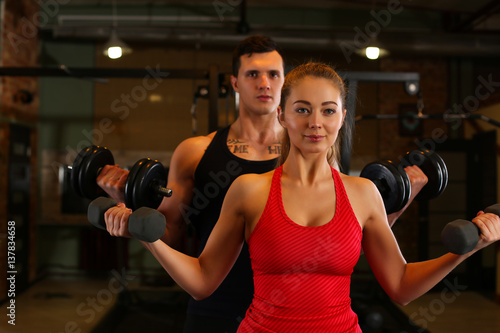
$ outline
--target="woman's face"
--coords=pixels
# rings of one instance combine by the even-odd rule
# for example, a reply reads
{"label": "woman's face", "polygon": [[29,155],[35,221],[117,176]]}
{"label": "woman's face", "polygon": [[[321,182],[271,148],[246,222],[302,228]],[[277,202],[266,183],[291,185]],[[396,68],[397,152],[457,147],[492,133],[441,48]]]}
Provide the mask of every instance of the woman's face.
{"label": "woman's face", "polygon": [[291,147],[296,146],[302,153],[316,153],[327,152],[337,139],[339,131],[342,125],[345,113],[343,109],[342,100],[339,90],[331,81],[327,79],[308,76],[297,82],[292,88],[285,104],[285,109],[280,111],[280,120],[282,124],[288,131]]}

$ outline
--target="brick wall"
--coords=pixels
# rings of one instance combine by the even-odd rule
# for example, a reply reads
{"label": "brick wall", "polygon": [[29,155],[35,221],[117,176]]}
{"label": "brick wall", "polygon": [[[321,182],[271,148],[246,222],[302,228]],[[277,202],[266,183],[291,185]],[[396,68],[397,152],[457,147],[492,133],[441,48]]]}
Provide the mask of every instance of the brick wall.
{"label": "brick wall", "polygon": [[[416,72],[420,74],[420,84],[424,105],[423,114],[441,114],[445,112],[449,98],[448,69],[448,64],[445,59],[435,58],[389,58],[381,60],[381,72]],[[406,152],[421,146],[417,143],[419,139],[429,139],[427,143],[432,142],[432,137],[441,131],[447,132],[447,125],[441,120],[425,120],[422,124],[422,134],[413,136],[400,136],[399,132],[400,124],[399,120],[382,120],[373,125],[379,127],[379,157],[399,160]],[[419,232],[418,203],[413,203],[401,217],[393,229],[403,253],[408,261],[414,261],[418,259],[418,236]],[[399,83],[381,83],[379,87],[379,108],[381,114],[398,114],[401,105],[416,104],[416,96],[411,96],[406,93],[403,85]]]}
{"label": "brick wall", "polygon": [[[10,123],[17,123],[24,124],[33,128],[31,135],[31,162],[30,217],[30,235],[29,240],[31,247],[29,263],[29,281],[33,280],[35,276],[35,241],[37,185],[37,134],[36,127],[38,120],[38,79],[34,77],[0,77],[0,84],[0,210],[0,234],[6,235],[6,223],[8,219],[7,203],[8,177],[8,161],[10,141]],[[39,46],[37,29],[35,24],[39,7],[37,2],[29,0],[4,0],[1,21],[1,48],[0,65],[6,67],[33,67],[38,65],[38,52]],[[0,272],[0,300],[6,296],[6,270]],[[3,268],[6,259],[3,255],[7,252],[2,250],[0,260]],[[6,247],[6,240],[3,236],[0,240],[1,249]]]}

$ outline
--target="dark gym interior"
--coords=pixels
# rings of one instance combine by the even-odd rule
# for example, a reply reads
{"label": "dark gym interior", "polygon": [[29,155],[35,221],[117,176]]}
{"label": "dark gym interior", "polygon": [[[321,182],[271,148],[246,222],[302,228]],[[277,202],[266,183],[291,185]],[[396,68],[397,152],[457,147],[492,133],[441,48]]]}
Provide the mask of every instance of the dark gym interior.
{"label": "dark gym interior", "polygon": [[[437,152],[447,166],[447,185],[436,199],[414,201],[392,228],[403,254],[408,262],[433,258],[446,252],[440,234],[447,223],[457,219],[471,220],[478,211],[499,201],[498,159],[500,155],[500,3],[495,0],[460,1],[362,0],[261,1],[203,0],[179,1],[151,0],[0,0],[1,21],[0,72],[0,332],[182,332],[188,294],[178,287],[148,251],[136,240],[113,237],[88,223],[87,210],[90,200],[77,195],[71,185],[70,169],[79,151],[89,145],[107,146],[113,153],[115,163],[127,169],[146,156],[162,162],[167,173],[170,159],[178,144],[189,137],[207,134],[234,121],[237,116],[236,96],[230,88],[231,54],[237,42],[252,33],[272,36],[284,51],[287,69],[309,60],[328,62],[342,74],[349,88],[347,107],[354,111],[352,143],[342,147],[343,172],[358,176],[366,164],[379,159],[401,159],[409,150],[424,149]],[[495,243],[467,260],[428,293],[405,306],[395,305],[378,285],[364,257],[360,258],[352,277],[351,301],[364,332],[500,332],[500,245]],[[102,52],[114,34],[123,42],[123,55],[115,60]],[[197,244],[193,235],[187,235],[182,246],[186,253],[195,253]],[[380,47],[380,57],[369,60],[363,52],[368,45]]]}

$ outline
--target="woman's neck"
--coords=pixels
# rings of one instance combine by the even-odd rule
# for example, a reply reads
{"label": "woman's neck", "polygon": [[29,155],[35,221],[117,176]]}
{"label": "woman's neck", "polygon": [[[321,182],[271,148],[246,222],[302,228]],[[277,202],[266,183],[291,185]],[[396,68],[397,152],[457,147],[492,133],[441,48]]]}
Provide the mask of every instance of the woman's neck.
{"label": "woman's neck", "polygon": [[295,153],[291,151],[287,159],[283,165],[283,173],[288,177],[297,181],[298,183],[312,185],[322,182],[327,178],[331,178],[331,166],[327,163],[326,154],[310,154],[306,156]]}

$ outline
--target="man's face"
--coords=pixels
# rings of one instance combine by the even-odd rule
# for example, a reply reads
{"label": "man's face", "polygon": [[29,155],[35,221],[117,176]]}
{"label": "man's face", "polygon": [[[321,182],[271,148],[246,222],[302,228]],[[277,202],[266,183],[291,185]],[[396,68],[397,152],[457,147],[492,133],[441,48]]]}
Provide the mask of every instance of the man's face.
{"label": "man's face", "polygon": [[255,53],[250,56],[246,55],[240,56],[241,64],[237,78],[231,76],[231,80],[234,90],[239,93],[240,99],[239,103],[240,107],[240,112],[254,113],[259,115],[272,113],[276,112],[278,106],[280,102],[281,89],[284,82],[284,77],[283,60],[277,51],[263,53]]}

